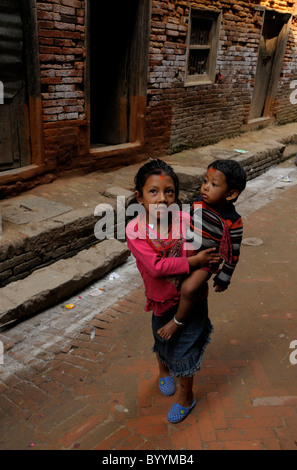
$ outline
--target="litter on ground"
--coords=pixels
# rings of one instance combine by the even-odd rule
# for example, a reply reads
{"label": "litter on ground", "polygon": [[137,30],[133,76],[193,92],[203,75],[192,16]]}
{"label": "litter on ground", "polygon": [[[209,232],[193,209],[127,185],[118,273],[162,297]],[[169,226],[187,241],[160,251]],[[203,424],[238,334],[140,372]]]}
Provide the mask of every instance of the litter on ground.
{"label": "litter on ground", "polygon": [[281,176],[283,175],[279,176],[278,180],[280,180],[282,182],[292,182],[291,178],[288,176]]}
{"label": "litter on ground", "polygon": [[118,279],[120,277],[117,273],[113,272],[111,275],[110,273],[109,280]]}

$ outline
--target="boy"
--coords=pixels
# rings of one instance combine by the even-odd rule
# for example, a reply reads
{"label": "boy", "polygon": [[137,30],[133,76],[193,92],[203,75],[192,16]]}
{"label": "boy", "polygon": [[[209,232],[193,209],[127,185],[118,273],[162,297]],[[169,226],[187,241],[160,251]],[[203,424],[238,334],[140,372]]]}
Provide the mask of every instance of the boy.
{"label": "boy", "polygon": [[[193,237],[194,245],[199,246],[199,250],[208,248],[217,247],[221,256],[224,260],[224,264],[215,277],[214,282],[215,292],[222,292],[228,288],[231,277],[238,262],[243,232],[243,226],[241,216],[236,212],[234,204],[246,186],[246,172],[240,164],[233,160],[218,160],[209,165],[200,190],[200,197],[193,203],[193,216],[190,231],[186,234]],[[181,288],[181,296],[178,310],[174,318],[158,331],[159,336],[167,340],[183,325],[197,298],[201,287],[210,277],[214,271],[208,268],[201,268],[194,271],[183,282]]]}

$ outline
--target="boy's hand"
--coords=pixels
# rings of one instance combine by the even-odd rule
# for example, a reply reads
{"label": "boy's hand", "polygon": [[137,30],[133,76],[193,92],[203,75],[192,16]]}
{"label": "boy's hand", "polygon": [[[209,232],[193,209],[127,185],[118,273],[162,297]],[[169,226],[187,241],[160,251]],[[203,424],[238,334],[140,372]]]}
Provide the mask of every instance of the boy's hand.
{"label": "boy's hand", "polygon": [[223,261],[219,253],[215,252],[211,254],[211,259],[209,263],[209,266],[213,269],[219,269],[219,267],[222,261]]}
{"label": "boy's hand", "polygon": [[214,284],[215,292],[222,292],[228,289],[226,288],[228,287],[224,287],[220,285],[216,284]]}

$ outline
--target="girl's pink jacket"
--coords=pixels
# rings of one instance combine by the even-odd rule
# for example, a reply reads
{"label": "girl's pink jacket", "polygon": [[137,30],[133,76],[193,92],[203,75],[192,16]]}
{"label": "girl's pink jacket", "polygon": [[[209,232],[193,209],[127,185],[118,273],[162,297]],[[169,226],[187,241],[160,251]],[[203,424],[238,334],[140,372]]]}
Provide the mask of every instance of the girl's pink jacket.
{"label": "girl's pink jacket", "polygon": [[[182,277],[188,275],[190,271],[189,264],[187,258],[187,252],[184,248],[185,242],[181,244],[178,257],[164,257],[154,249],[145,237],[139,237],[139,216],[128,224],[126,230],[127,245],[130,250],[136,259],[137,267],[142,277],[144,283],[147,300],[145,311],[149,311],[153,310],[156,316],[160,316],[171,308],[178,304],[180,297],[180,281]],[[186,229],[190,220],[190,216],[184,212],[180,214],[181,220],[180,226],[182,233],[186,234]]]}

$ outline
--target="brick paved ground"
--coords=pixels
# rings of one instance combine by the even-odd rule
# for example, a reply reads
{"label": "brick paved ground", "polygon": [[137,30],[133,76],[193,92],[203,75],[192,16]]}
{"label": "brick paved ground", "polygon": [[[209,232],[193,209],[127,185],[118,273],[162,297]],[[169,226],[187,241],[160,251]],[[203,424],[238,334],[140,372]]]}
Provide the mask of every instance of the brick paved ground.
{"label": "brick paved ground", "polygon": [[[197,404],[189,417],[177,426],[166,422],[166,415],[175,397],[161,397],[157,385],[158,371],[151,347],[150,314],[143,313],[144,299],[144,288],[135,286],[128,294],[96,315],[77,331],[67,330],[61,322],[61,331],[46,329],[38,355],[19,347],[11,332],[0,334],[5,346],[5,359],[11,358],[21,366],[7,376],[3,369],[0,384],[0,449],[33,449],[176,450],[225,449],[238,450],[297,450],[297,365],[290,363],[290,343],[297,339],[296,316],[296,238],[297,228],[296,205],[297,185],[284,193],[280,191],[278,199],[254,213],[245,220],[245,236],[262,238],[262,246],[243,246],[241,262],[230,289],[225,294],[210,294],[210,313],[215,329],[212,342],[208,347],[202,369],[195,377],[194,388]],[[50,340],[50,334],[61,335],[61,341],[53,344]],[[75,310],[67,313],[56,310],[57,315],[74,315]],[[49,343],[44,344],[47,334]]]}

